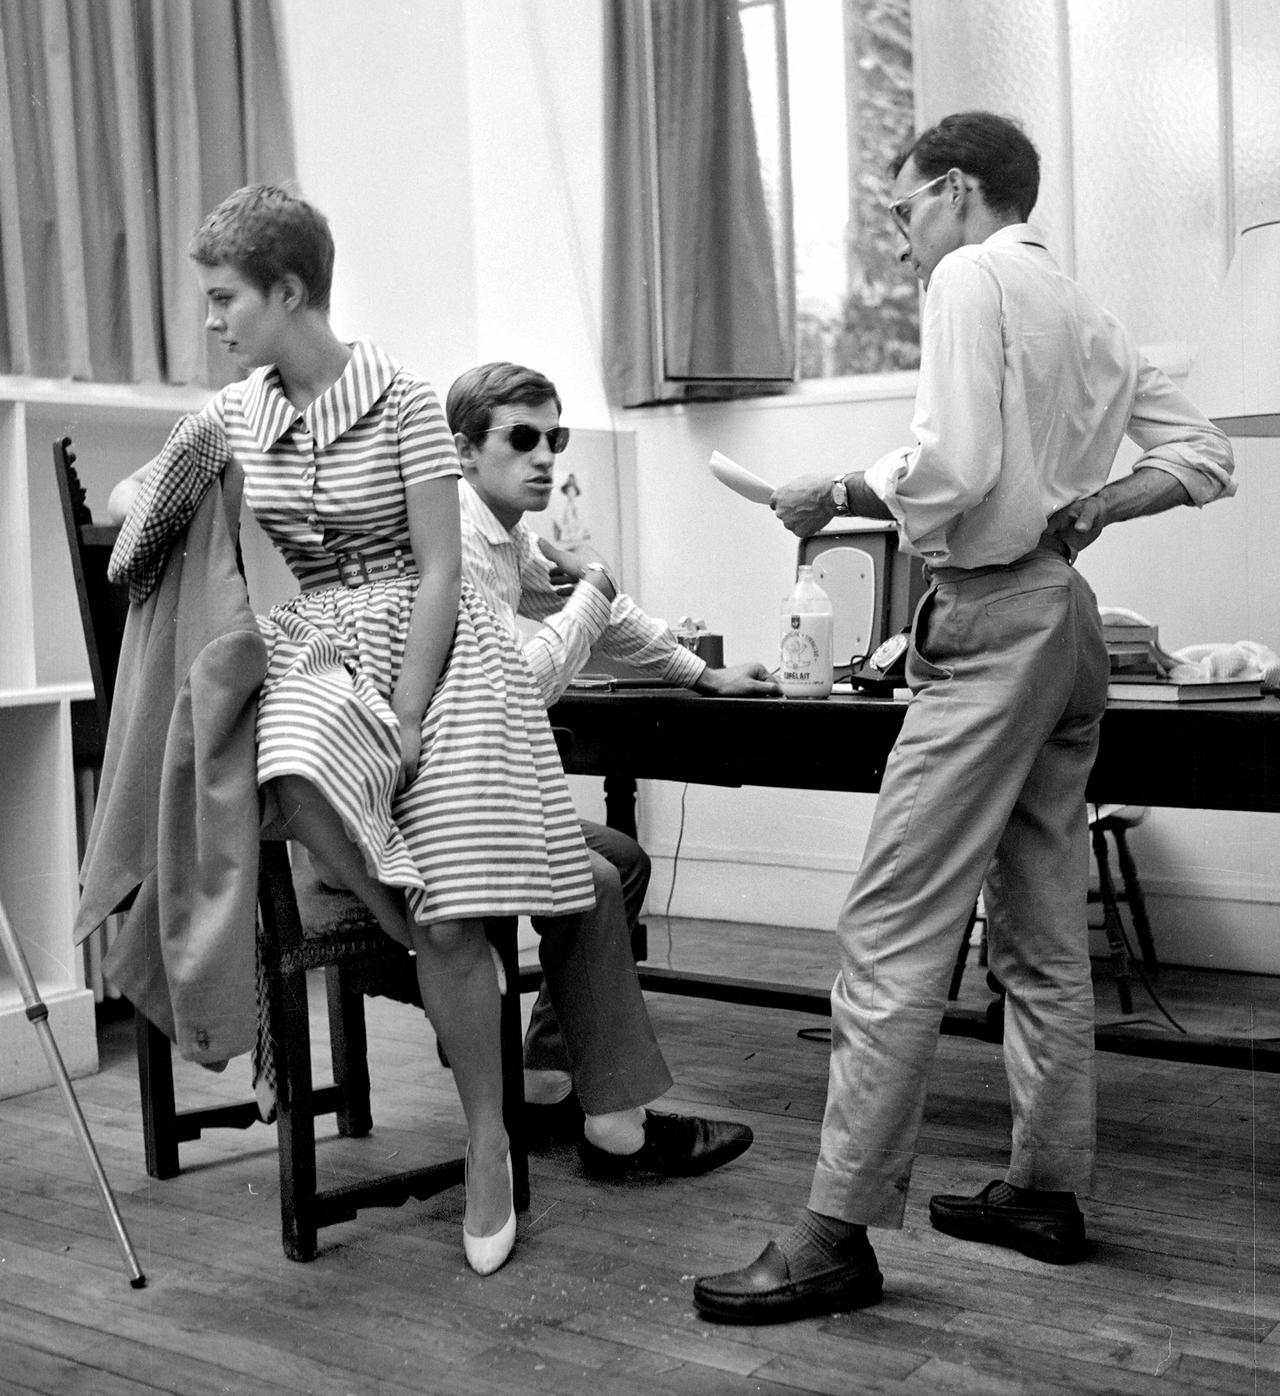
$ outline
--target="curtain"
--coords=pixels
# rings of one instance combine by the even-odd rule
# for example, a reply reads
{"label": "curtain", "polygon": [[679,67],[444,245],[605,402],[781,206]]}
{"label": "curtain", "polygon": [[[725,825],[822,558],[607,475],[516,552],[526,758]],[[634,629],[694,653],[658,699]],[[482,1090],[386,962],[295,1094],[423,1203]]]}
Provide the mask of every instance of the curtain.
{"label": "curtain", "polygon": [[[606,31],[606,96],[605,363],[610,397],[623,405],[779,388],[791,381],[794,369],[794,330],[789,260],[780,266],[766,196],[737,0],[609,0]],[[774,215],[787,216],[788,196]]]}
{"label": "curtain", "polygon": [[274,6],[261,0],[0,0],[0,215],[0,372],[111,382],[211,383],[200,301],[185,249],[207,210],[245,182],[286,180],[293,172],[292,137],[277,45]]}

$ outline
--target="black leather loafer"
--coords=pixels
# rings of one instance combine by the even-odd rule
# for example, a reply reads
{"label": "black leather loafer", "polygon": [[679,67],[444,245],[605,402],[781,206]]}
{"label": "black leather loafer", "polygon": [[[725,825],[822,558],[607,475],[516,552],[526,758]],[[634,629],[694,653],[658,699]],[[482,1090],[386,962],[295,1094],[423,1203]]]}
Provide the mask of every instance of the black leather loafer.
{"label": "black leather loafer", "polygon": [[812,1316],[858,1309],[875,1304],[882,1298],[883,1280],[870,1244],[858,1259],[833,1263],[800,1278],[792,1278],[786,1257],[772,1240],[753,1264],[734,1272],[701,1278],[694,1285],[694,1304],[701,1317],[721,1322],[748,1324],[779,1323]]}
{"label": "black leather loafer", "polygon": [[708,1172],[729,1162],[746,1151],[753,1141],[753,1132],[745,1125],[646,1110],[644,1126],[645,1142],[638,1152],[627,1155],[612,1154],[582,1139],[579,1148],[585,1172],[598,1177],[618,1177],[638,1172],[666,1176],[692,1176]]}
{"label": "black leather loafer", "polygon": [[955,1237],[1010,1247],[1034,1259],[1053,1264],[1071,1264],[1087,1258],[1090,1249],[1082,1215],[1073,1193],[1013,1188],[1001,1180],[995,1180],[974,1197],[938,1194],[929,1200],[930,1220],[935,1229]]}

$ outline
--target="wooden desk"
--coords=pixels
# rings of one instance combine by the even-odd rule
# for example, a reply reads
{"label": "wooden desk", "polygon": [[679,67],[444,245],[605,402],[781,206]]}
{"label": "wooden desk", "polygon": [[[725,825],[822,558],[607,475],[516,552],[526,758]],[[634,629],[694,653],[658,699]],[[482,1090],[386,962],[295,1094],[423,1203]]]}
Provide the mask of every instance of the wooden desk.
{"label": "wooden desk", "polygon": [[[905,702],[834,695],[828,700],[718,699],[672,689],[569,693],[552,709],[551,720],[574,735],[564,763],[569,773],[604,776],[607,822],[635,836],[635,779],[655,779],[702,784],[870,792],[878,790],[888,755],[902,723]],[[1089,786],[1089,799],[1117,803],[1280,813],[1280,699],[1266,698],[1254,702],[1112,704],[1103,719],[1100,751]],[[1139,1055],[1280,1071],[1280,1049],[1252,1042],[1171,1032],[1153,1037],[1113,1028],[1097,1032],[1099,1048]],[[650,989],[820,1013],[830,1012],[826,992],[660,969],[640,965],[641,983]],[[986,1015],[950,1008],[943,1031],[991,1039],[996,1035]]]}

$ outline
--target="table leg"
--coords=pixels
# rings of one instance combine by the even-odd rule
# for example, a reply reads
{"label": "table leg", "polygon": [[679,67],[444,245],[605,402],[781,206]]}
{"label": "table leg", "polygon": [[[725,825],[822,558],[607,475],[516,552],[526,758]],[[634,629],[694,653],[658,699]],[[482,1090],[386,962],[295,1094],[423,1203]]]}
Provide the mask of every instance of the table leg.
{"label": "table leg", "polygon": [[635,839],[637,833],[636,812],[636,784],[633,777],[617,774],[604,776],[604,793],[607,825]]}
{"label": "table leg", "polygon": [[[622,775],[609,775],[604,777],[604,791],[607,825],[635,839],[637,834],[636,809],[636,783],[633,777]],[[638,962],[647,959],[647,928],[641,920],[633,927],[631,938],[633,956]]]}

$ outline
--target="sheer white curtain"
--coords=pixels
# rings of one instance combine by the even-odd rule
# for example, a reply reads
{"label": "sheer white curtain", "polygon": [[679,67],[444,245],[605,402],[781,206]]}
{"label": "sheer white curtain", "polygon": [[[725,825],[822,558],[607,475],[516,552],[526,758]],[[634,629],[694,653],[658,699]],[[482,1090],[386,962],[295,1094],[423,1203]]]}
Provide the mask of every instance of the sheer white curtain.
{"label": "sheer white curtain", "polygon": [[0,372],[103,381],[191,383],[210,380],[199,300],[186,256],[188,239],[212,204],[245,182],[288,178],[293,170],[292,137],[277,48],[274,6],[261,0],[0,0]]}

